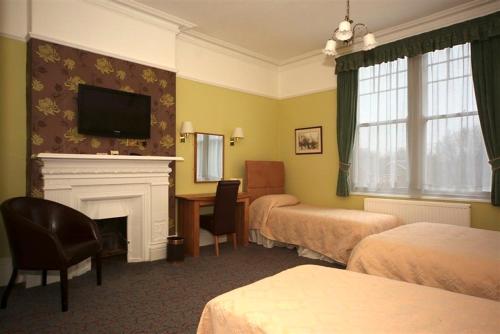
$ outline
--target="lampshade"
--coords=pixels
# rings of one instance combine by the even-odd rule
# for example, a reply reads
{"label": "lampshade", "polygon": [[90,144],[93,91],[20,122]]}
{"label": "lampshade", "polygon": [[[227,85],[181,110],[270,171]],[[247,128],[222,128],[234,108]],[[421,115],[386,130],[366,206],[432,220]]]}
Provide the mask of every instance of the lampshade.
{"label": "lampshade", "polygon": [[329,39],[326,44],[324,50],[323,48],[323,53],[326,55],[330,56],[334,56],[337,54],[336,49],[336,43],[333,39]]}
{"label": "lampshade", "polygon": [[370,33],[368,33],[363,37],[364,46],[363,50],[364,48],[365,51],[373,49],[377,44],[374,34]]}
{"label": "lampshade", "polygon": [[239,127],[238,127],[234,129],[232,134],[232,138],[244,138],[244,136],[243,129]]}
{"label": "lampshade", "polygon": [[341,22],[340,23],[337,32],[335,33],[335,37],[339,40],[343,41],[348,40],[352,37],[353,33],[351,29],[351,24],[349,21],[345,20]]}
{"label": "lampshade", "polygon": [[180,133],[183,134],[190,134],[194,133],[193,126],[191,122],[189,121],[183,121],[181,125]]}

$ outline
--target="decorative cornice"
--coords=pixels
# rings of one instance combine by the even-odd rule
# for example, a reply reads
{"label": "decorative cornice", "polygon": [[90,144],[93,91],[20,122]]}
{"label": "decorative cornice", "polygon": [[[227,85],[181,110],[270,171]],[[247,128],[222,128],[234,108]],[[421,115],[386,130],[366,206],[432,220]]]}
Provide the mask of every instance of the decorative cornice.
{"label": "decorative cornice", "polygon": [[138,2],[134,0],[109,0],[115,3],[120,5],[125,6],[131,9],[151,16],[172,24],[176,25],[180,31],[187,29],[191,29],[197,26],[197,25],[189,21],[167,13],[163,11],[153,8]]}
{"label": "decorative cornice", "polygon": [[181,32],[178,36],[179,39],[198,44],[201,42],[204,42],[202,46],[206,46],[210,47],[215,51],[227,54],[231,56],[244,56],[247,61],[249,60],[258,61],[261,63],[265,63],[276,66],[280,63],[278,59],[272,58],[250,50],[232,43],[224,41],[197,31],[191,30]]}
{"label": "decorative cornice", "polygon": [[139,3],[132,0],[84,0],[85,2],[111,10],[115,13],[118,13],[134,19],[142,21],[146,23],[155,25],[173,32],[177,34],[183,29],[192,28],[197,26],[190,22]]}
{"label": "decorative cornice", "polygon": [[11,34],[3,32],[0,32],[0,36],[11,39],[23,42],[27,42],[29,38],[29,35],[22,36],[18,35]]}

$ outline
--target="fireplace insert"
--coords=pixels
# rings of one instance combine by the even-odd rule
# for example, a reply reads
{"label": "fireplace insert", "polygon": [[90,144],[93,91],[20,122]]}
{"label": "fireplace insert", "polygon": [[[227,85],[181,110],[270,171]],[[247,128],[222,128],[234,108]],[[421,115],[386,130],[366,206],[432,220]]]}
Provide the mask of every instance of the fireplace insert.
{"label": "fireplace insert", "polygon": [[127,230],[127,217],[114,217],[116,218],[100,219],[95,220],[99,229],[100,230],[103,244],[103,248],[102,257],[108,257],[118,255],[122,255],[127,254],[128,249]]}

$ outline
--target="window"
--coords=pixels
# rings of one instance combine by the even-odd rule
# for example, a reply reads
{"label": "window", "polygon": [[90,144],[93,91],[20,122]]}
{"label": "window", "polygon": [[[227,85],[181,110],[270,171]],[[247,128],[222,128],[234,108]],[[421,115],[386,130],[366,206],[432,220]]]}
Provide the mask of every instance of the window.
{"label": "window", "polygon": [[491,175],[479,122],[472,81],[470,61],[470,45],[465,44],[407,59],[402,59],[359,69],[357,129],[353,155],[352,183],[354,191],[422,195],[432,195],[488,197],[491,184]]}

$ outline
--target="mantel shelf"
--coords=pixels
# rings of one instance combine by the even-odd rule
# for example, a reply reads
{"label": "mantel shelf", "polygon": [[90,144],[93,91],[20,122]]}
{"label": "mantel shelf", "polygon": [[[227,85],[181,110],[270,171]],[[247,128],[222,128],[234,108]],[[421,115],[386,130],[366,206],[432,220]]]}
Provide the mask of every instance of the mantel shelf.
{"label": "mantel shelf", "polygon": [[139,161],[143,160],[158,161],[182,161],[185,159],[181,157],[155,156],[146,156],[124,155],[111,155],[89,154],[73,154],[51,153],[40,153],[33,156],[33,158],[38,159],[67,159],[90,160],[132,160]]}

